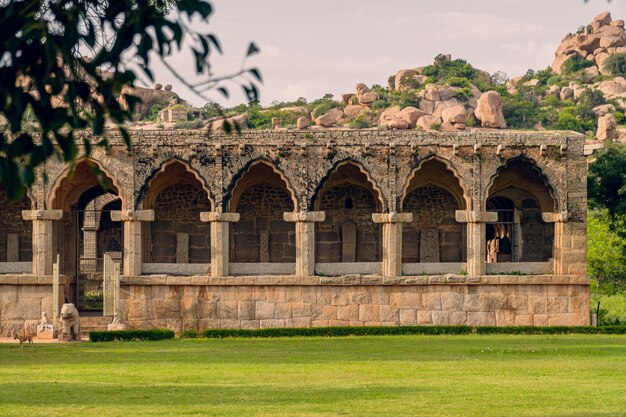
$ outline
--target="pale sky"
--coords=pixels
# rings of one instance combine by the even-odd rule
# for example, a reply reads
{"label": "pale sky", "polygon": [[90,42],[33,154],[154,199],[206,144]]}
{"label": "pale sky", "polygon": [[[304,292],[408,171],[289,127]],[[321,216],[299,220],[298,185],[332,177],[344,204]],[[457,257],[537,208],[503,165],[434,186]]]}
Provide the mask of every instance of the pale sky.
{"label": "pale sky", "polygon": [[[294,100],[301,96],[311,100],[329,93],[336,95],[353,91],[357,83],[386,85],[387,78],[398,70],[430,64],[437,53],[451,53],[454,58],[463,58],[476,67],[492,73],[500,69],[511,77],[524,74],[528,68],[541,69],[550,65],[556,48],[565,34],[576,31],[580,25],[588,24],[596,14],[608,10],[614,19],[626,19],[626,0],[489,0],[432,0],[428,1],[390,0],[212,0],[215,11],[208,27],[222,42],[224,56],[214,55],[211,62],[216,74],[237,70],[245,53],[249,41],[254,41],[262,51],[249,62],[259,68],[265,81],[260,90],[262,103]],[[206,101],[193,95],[162,67],[154,65],[158,83],[173,85],[173,90],[195,105],[201,105]],[[194,67],[192,59],[182,54],[169,60],[187,80],[194,80]],[[230,101],[225,101],[216,91],[209,95],[223,105],[234,105],[246,100],[239,89],[233,86]]]}

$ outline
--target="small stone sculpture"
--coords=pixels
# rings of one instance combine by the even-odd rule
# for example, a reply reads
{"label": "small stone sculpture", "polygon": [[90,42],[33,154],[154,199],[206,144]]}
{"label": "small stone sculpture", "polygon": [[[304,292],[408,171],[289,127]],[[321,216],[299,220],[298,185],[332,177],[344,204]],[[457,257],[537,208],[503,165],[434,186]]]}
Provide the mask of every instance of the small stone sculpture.
{"label": "small stone sculpture", "polygon": [[127,325],[123,324],[119,316],[119,313],[115,312],[112,323],[111,323],[107,325],[107,329],[108,331],[127,330]]}
{"label": "small stone sculpture", "polygon": [[73,303],[67,303],[62,305],[60,316],[61,328],[61,332],[59,336],[60,341],[80,341],[80,319],[79,314]]}
{"label": "small stone sculpture", "polygon": [[40,322],[38,324],[42,325],[46,325],[51,324],[48,317],[47,312],[43,312],[42,315]]}

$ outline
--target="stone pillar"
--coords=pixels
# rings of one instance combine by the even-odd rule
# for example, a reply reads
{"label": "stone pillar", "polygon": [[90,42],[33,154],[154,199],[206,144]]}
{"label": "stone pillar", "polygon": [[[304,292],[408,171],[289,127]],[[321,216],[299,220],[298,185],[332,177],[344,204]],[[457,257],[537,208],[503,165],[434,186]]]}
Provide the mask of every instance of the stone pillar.
{"label": "stone pillar", "polygon": [[455,215],[456,222],[467,223],[467,273],[470,275],[484,275],[486,271],[485,262],[486,264],[486,229],[485,224],[491,222],[496,222],[498,216],[496,212],[489,212],[456,210]]}
{"label": "stone pillar", "polygon": [[564,258],[564,254],[566,250],[570,249],[567,244],[564,238],[566,233],[565,232],[566,225],[568,218],[568,212],[542,212],[542,220],[547,223],[554,223],[555,228],[554,232],[553,253],[553,274],[558,275],[568,274]]}
{"label": "stone pillar", "polygon": [[323,222],[325,219],[325,212],[321,211],[314,211],[310,212],[285,212],[283,217],[286,222],[295,222],[296,232],[296,255],[295,276],[311,276],[315,275],[315,222]]}
{"label": "stone pillar", "polygon": [[371,215],[375,223],[382,223],[382,249],[383,253],[382,272],[383,276],[393,277],[402,275],[402,235],[403,223],[410,223],[413,219],[413,213],[400,213],[392,212],[390,213],[375,213]]}
{"label": "stone pillar", "polygon": [[63,215],[63,210],[23,210],[22,215],[25,220],[29,220],[33,222],[32,233],[32,251],[33,255],[32,266],[32,273],[35,275],[52,275],[53,253],[53,240],[52,221],[57,221],[62,219]]}
{"label": "stone pillar", "polygon": [[231,222],[238,222],[240,218],[240,213],[200,212],[200,220],[203,222],[210,222],[211,244],[211,276],[216,277],[229,276],[229,230]]}
{"label": "stone pillar", "polygon": [[154,221],[154,210],[122,210],[120,211],[111,211],[111,220],[116,222],[120,221],[124,223],[123,228],[123,258],[124,276],[138,276],[142,274],[142,264],[143,260],[142,251],[142,222],[147,222]]}

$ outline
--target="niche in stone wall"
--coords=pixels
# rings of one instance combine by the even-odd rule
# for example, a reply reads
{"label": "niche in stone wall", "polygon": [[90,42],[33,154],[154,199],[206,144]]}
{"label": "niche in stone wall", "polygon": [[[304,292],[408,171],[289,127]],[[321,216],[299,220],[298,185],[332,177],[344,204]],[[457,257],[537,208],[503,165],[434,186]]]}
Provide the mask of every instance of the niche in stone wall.
{"label": "niche in stone wall", "polygon": [[155,213],[155,221],[145,223],[148,233],[143,234],[149,239],[145,260],[149,263],[210,263],[210,224],[200,222],[200,213],[211,211],[212,206],[207,192],[200,181],[182,162],[174,161],[163,168],[151,182],[146,195],[144,207],[153,209]]}
{"label": "niche in stone wall", "polygon": [[511,161],[501,168],[490,189],[489,197],[486,204],[487,210],[498,213],[498,221],[486,225],[487,257],[487,263],[518,262],[547,262],[553,255],[554,233],[554,223],[544,223],[541,212],[552,212],[555,208],[555,201],[552,195],[551,187],[546,178],[533,164],[523,159],[517,159]]}
{"label": "niche in stone wall", "polygon": [[29,197],[25,195],[23,198],[16,202],[11,201],[8,197],[4,189],[0,187],[0,262],[27,262],[32,260],[32,222],[23,219],[22,214],[22,210],[31,210],[31,203]]}
{"label": "niche in stone wall", "polygon": [[316,262],[321,263],[356,262],[380,262],[382,257],[381,232],[381,226],[373,222],[372,214],[381,212],[381,205],[377,192],[368,178],[356,164],[348,162],[338,166],[327,178],[323,184],[314,201],[315,210],[325,211],[325,222],[316,223]]}
{"label": "niche in stone wall", "polygon": [[250,167],[235,184],[229,206],[229,210],[240,214],[240,221],[231,224],[231,233],[230,250],[232,263],[295,263],[295,224],[283,220],[283,212],[294,212],[294,201],[285,181],[273,167],[264,162],[258,162]]}
{"label": "niche in stone wall", "polygon": [[455,175],[443,162],[436,160],[430,160],[425,162],[413,173],[408,182],[402,204],[402,211],[413,214],[412,222],[403,224],[403,249],[402,259],[403,263],[419,263],[462,262],[466,261],[466,235],[465,226],[455,220],[455,211],[465,209],[464,193]]}

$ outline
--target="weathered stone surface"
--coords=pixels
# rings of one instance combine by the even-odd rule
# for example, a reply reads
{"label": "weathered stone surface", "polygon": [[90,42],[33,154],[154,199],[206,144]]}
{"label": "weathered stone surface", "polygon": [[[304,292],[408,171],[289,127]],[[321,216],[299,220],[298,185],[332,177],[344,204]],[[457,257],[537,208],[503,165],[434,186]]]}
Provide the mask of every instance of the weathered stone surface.
{"label": "weathered stone surface", "polygon": [[599,141],[609,141],[613,140],[617,138],[617,125],[615,117],[613,113],[609,113],[603,115],[599,117],[598,122],[598,127],[596,133],[596,139]]}
{"label": "weathered stone surface", "polygon": [[320,116],[315,119],[315,122],[317,126],[326,127],[332,127],[336,125],[337,123],[336,119],[329,115],[325,114],[321,116]]}
{"label": "weathered stone surface", "polygon": [[306,117],[300,117],[297,119],[296,126],[299,129],[305,129],[309,127],[310,125],[310,120]]}
{"label": "weathered stone surface", "polygon": [[368,106],[377,101],[380,97],[378,93],[373,91],[370,91],[365,93],[358,95],[359,101],[360,104]]}
{"label": "weathered stone surface", "polygon": [[506,122],[502,113],[501,97],[496,91],[489,91],[482,94],[478,100],[477,106],[474,113],[483,127],[498,128],[506,128]]}
{"label": "weathered stone surface", "polygon": [[420,128],[426,131],[431,130],[433,125],[442,123],[442,119],[438,117],[434,116],[426,115],[418,119],[417,124]]}

